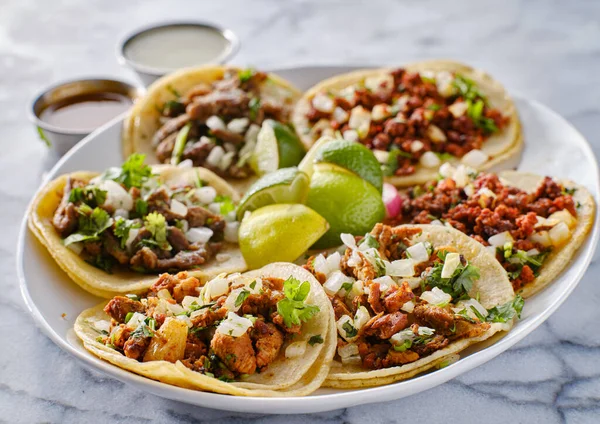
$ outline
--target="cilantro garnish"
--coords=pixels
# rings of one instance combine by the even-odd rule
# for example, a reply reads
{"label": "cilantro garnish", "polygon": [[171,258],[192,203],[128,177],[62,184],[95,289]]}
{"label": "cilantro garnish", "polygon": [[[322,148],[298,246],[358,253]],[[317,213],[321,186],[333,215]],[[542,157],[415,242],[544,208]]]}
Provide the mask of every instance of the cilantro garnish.
{"label": "cilantro garnish", "polygon": [[67,246],[73,243],[87,241],[98,240],[101,233],[110,227],[114,222],[107,212],[102,209],[97,207],[92,210],[88,205],[84,204],[78,208],[79,215],[78,228],[78,232],[70,235],[64,241],[64,245]]}
{"label": "cilantro garnish", "polygon": [[470,264],[465,265],[459,264],[453,274],[450,278],[442,278],[441,273],[447,252],[441,251],[437,254],[442,261],[435,264],[427,274],[424,279],[422,284],[432,288],[437,287],[449,294],[456,300],[465,297],[472,287],[474,280],[478,280],[480,276],[478,268]]}
{"label": "cilantro garnish", "polygon": [[114,168],[108,170],[101,176],[105,179],[111,179],[124,185],[128,190],[132,187],[141,188],[143,184],[152,174],[152,170],[150,166],[144,164],[145,155],[136,153],[130,156],[123,164],[120,169]]}
{"label": "cilantro garnish", "polygon": [[321,335],[320,334],[312,336],[308,341],[308,344],[312,346],[313,346],[316,344],[320,344],[324,342],[324,341]]}
{"label": "cilantro garnish", "polygon": [[112,275],[112,268],[116,263],[115,259],[111,256],[106,257],[101,255],[97,255],[97,256],[91,259],[85,260],[92,265]]}
{"label": "cilantro garnish", "polygon": [[566,195],[574,195],[577,190],[577,188],[575,187],[570,188],[564,187],[562,191],[563,194]]}
{"label": "cilantro garnish", "polygon": [[137,199],[135,203],[135,210],[137,217],[141,217],[145,216],[148,212],[148,203],[142,199]]}
{"label": "cilantro garnish", "polygon": [[394,175],[396,170],[398,169],[398,157],[402,157],[412,159],[413,155],[395,147],[390,150],[387,162],[381,166],[382,170],[384,176],[390,176]]}
{"label": "cilantro garnish", "polygon": [[250,293],[248,290],[242,290],[237,297],[235,301],[235,307],[238,307],[242,305],[243,303],[248,297]]}
{"label": "cilantro garnish", "polygon": [[347,321],[342,325],[342,329],[346,332],[346,336],[350,338],[356,336],[358,332],[358,329],[353,326],[350,322],[351,321]]}
{"label": "cilantro garnish", "polygon": [[131,333],[130,337],[153,337],[156,330],[156,319],[148,317]]}
{"label": "cilantro garnish", "polygon": [[277,311],[282,317],[286,326],[289,327],[300,324],[309,320],[319,311],[319,307],[315,305],[306,305],[305,301],[309,294],[310,290],[310,283],[306,281],[302,283],[294,277],[289,277],[284,283],[284,292],[285,298],[281,300],[277,303]]}
{"label": "cilantro garnish", "polygon": [[248,68],[238,71],[238,76],[241,83],[246,82],[250,80],[255,73],[255,70],[252,68]]}
{"label": "cilantro garnish", "polygon": [[142,241],[158,246],[162,250],[171,250],[171,247],[167,240],[167,225],[165,217],[161,214],[156,212],[152,212],[145,217],[144,224],[145,228],[152,234],[152,240],[150,241],[147,239]]}
{"label": "cilantro garnish", "polygon": [[435,103],[430,105],[426,108],[429,110],[438,111],[442,109],[442,105],[441,107],[440,105]]}
{"label": "cilantro garnish", "polygon": [[474,102],[471,99],[466,100],[467,106],[467,115],[472,119],[476,126],[482,129],[486,133],[493,133],[499,130],[495,123],[493,119],[485,117],[483,114],[483,109],[485,105],[484,100],[480,99]]}
{"label": "cilantro garnish", "polygon": [[252,121],[254,121],[257,119],[259,111],[260,111],[261,103],[259,98],[254,97],[250,99],[249,104],[249,116]]}
{"label": "cilantro garnish", "polygon": [[401,343],[403,344],[395,345],[393,347],[394,351],[401,352],[403,352],[412,347],[412,343],[413,344],[411,339],[406,339]]}
{"label": "cilantro garnish", "polygon": [[373,248],[377,249],[381,246],[377,240],[374,236],[369,233],[367,233],[363,239],[362,239],[360,244],[366,244],[369,248]]}
{"label": "cilantro garnish", "polygon": [[84,203],[93,208],[94,207],[102,205],[105,201],[107,196],[107,192],[96,187],[92,186],[91,186],[81,188],[77,187],[72,189],[69,195],[69,202],[76,203],[80,201]]}
{"label": "cilantro garnish", "polygon": [[524,300],[520,295],[516,295],[516,296],[513,300],[506,303],[488,310],[488,315],[485,319],[489,322],[497,322],[504,323],[512,319],[516,315],[519,319],[524,305]]}
{"label": "cilantro garnish", "polygon": [[479,90],[476,85],[474,81],[463,76],[458,74],[456,74],[455,78],[451,84],[457,89],[460,96],[466,100],[470,100],[474,101],[478,99],[485,101],[485,97]]}
{"label": "cilantro garnish", "polygon": [[122,249],[124,249],[131,229],[141,228],[141,223],[132,220],[121,218],[123,217],[118,217],[115,222],[114,234],[120,241],[120,245]]}
{"label": "cilantro garnish", "polygon": [[39,138],[45,143],[47,147],[51,147],[52,145],[52,144],[46,135],[43,130],[40,126],[37,126],[37,130]]}
{"label": "cilantro garnish", "polygon": [[224,195],[217,195],[214,200],[215,203],[220,203],[220,214],[225,215],[235,210],[235,206],[231,198],[231,197]]}

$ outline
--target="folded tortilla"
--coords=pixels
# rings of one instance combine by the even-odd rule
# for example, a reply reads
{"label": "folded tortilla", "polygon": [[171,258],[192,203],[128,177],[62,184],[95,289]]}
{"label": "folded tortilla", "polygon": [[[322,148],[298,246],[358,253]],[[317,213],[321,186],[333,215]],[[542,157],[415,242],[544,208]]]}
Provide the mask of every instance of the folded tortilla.
{"label": "folded tortilla", "polygon": [[[69,276],[75,282],[85,290],[97,296],[108,298],[118,294],[139,293],[147,290],[156,279],[158,273],[150,274],[138,273],[130,270],[116,269],[110,274],[86,262],[82,257],[65,246],[61,237],[52,224],[53,216],[61,201],[64,187],[68,177],[89,181],[100,174],[96,173],[81,171],[61,176],[45,185],[35,196],[29,208],[28,223],[29,229],[46,248],[55,261]],[[180,168],[168,165],[160,165],[152,167],[164,183],[175,184],[179,182],[192,184],[198,176],[215,188],[218,194],[230,196],[234,202],[239,202],[239,194],[229,185],[214,173],[204,168]],[[220,253],[227,255],[227,259],[219,263],[214,257],[200,268],[193,270],[189,270],[191,275],[212,276],[225,272],[244,271],[247,267],[237,244],[225,243]]]}
{"label": "folded tortilla", "polygon": [[[446,60],[432,60],[407,64],[401,67],[410,72],[420,72],[429,71],[436,72],[445,71],[457,73],[474,81],[482,93],[486,96],[490,106],[501,111],[503,115],[509,117],[509,124],[500,132],[492,135],[483,142],[482,151],[491,158],[477,169],[482,170],[487,170],[501,166],[517,167],[523,147],[523,137],[516,107],[513,101],[502,85],[485,72],[457,62]],[[356,71],[332,77],[321,82],[306,91],[295,107],[292,121],[300,138],[308,150],[316,141],[310,133],[311,125],[306,117],[312,99],[318,92],[338,92],[347,87],[360,83],[367,78],[391,72],[391,68],[358,70]],[[393,176],[385,177],[386,181],[398,187],[407,186],[424,183],[436,177],[438,172],[436,168],[426,168],[417,164],[415,173],[404,176]],[[461,163],[459,158],[442,161],[454,164]]]}

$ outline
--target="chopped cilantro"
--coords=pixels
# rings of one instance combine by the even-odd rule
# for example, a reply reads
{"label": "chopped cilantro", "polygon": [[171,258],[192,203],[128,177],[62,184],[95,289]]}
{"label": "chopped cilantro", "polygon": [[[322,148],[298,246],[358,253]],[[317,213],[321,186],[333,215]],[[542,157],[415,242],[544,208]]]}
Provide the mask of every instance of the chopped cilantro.
{"label": "chopped cilantro", "polygon": [[125,219],[121,217],[118,217],[115,222],[114,234],[120,241],[120,245],[122,249],[124,249],[131,229],[141,228],[141,223],[137,222],[133,220]]}
{"label": "chopped cilantro", "polygon": [[412,340],[408,339],[406,339],[401,343],[403,344],[395,345],[393,347],[394,351],[401,352],[403,352],[412,347]]}
{"label": "chopped cilantro", "polygon": [[348,292],[352,289],[353,285],[353,283],[351,282],[347,282],[342,284],[341,289],[347,292]]}
{"label": "chopped cilantro", "polygon": [[442,161],[447,161],[451,160],[455,158],[455,156],[449,153],[445,152],[434,152],[437,157]]}
{"label": "chopped cilantro", "polygon": [[37,126],[37,132],[40,139],[45,143],[47,147],[51,147],[52,145],[52,144],[46,135],[43,130],[40,126]]}
{"label": "chopped cilantro", "polygon": [[441,107],[440,105],[435,103],[430,105],[426,108],[429,110],[437,111],[442,109],[442,105]]}
{"label": "chopped cilantro", "polygon": [[148,165],[144,164],[145,155],[143,154],[134,153],[124,162],[120,169],[116,168],[108,169],[101,178],[113,180],[122,184],[128,189],[132,187],[141,188],[143,184],[148,178],[152,176],[152,168]]}
{"label": "chopped cilantro", "polygon": [[64,245],[67,246],[70,244],[83,241],[89,241],[98,240],[100,234],[110,227],[114,222],[107,212],[102,209],[97,207],[92,210],[92,208],[84,204],[78,208],[79,215],[78,226],[78,232],[70,235],[64,241]]}
{"label": "chopped cilantro", "polygon": [[139,324],[137,328],[132,332],[130,337],[153,337],[156,330],[156,320],[148,316],[143,322]]}
{"label": "chopped cilantro", "polygon": [[453,274],[450,278],[442,278],[441,274],[443,267],[443,263],[447,252],[441,250],[438,255],[442,261],[435,264],[427,274],[421,284],[431,287],[438,287],[446,293],[450,294],[454,300],[465,297],[472,287],[474,280],[478,280],[480,276],[478,268],[470,264],[465,265],[459,264]]}
{"label": "chopped cilantro", "polygon": [[485,101],[485,97],[479,90],[476,85],[474,81],[463,76],[458,74],[456,74],[455,78],[451,84],[457,89],[460,96],[467,100],[472,100],[474,101],[478,99]]}
{"label": "chopped cilantro", "polygon": [[115,260],[111,257],[106,257],[101,255],[97,255],[97,256],[91,259],[85,260],[92,265],[112,275],[112,268],[115,264]]}
{"label": "chopped cilantro", "polygon": [[168,91],[176,97],[178,98],[181,97],[180,93],[170,84],[168,84],[166,88]]}
{"label": "chopped cilantro", "polygon": [[185,113],[185,106],[186,105],[181,102],[174,100],[168,100],[163,106],[161,113],[168,116],[174,116],[179,115]]}
{"label": "chopped cilantro", "polygon": [[258,117],[261,105],[260,99],[255,97],[252,97],[249,102],[249,116],[252,121],[255,121]]}
{"label": "chopped cilantro", "polygon": [[240,70],[238,73],[238,77],[241,83],[246,82],[250,80],[255,73],[255,70],[252,68],[245,68],[247,69]]}
{"label": "chopped cilantro", "polygon": [[342,329],[346,332],[346,336],[350,338],[355,337],[358,333],[358,331],[350,322],[349,320],[342,325]]}
{"label": "chopped cilantro", "polygon": [[512,319],[516,315],[519,319],[524,305],[524,300],[520,295],[516,295],[514,299],[502,305],[493,308],[488,311],[488,315],[485,319],[489,322],[499,322],[504,323]]}
{"label": "chopped cilantro", "polygon": [[96,187],[92,186],[89,186],[81,188],[77,187],[72,189],[69,195],[69,202],[76,203],[80,201],[84,203],[93,208],[94,207],[102,205],[105,201],[107,196],[107,192]]}
{"label": "chopped cilantro", "polygon": [[360,244],[366,244],[368,247],[377,249],[381,246],[377,240],[374,236],[369,233],[367,233],[363,239],[362,239]]}
{"label": "chopped cilantro", "polygon": [[398,148],[394,147],[389,151],[389,155],[386,163],[381,166],[384,176],[391,176],[395,174],[395,172],[398,168],[398,157],[402,157],[412,159],[413,155]]}
{"label": "chopped cilantro", "polygon": [[476,126],[482,129],[486,133],[493,133],[499,130],[495,123],[493,119],[485,117],[483,114],[483,109],[485,105],[484,100],[480,99],[474,102],[471,99],[466,100],[467,106],[467,114],[473,121]]}
{"label": "chopped cilantro", "polygon": [[294,277],[289,277],[284,283],[284,292],[285,298],[281,300],[277,303],[277,311],[282,317],[286,326],[289,327],[300,324],[309,320],[319,311],[319,307],[315,305],[306,305],[305,301],[310,292],[310,283],[306,281],[302,283]]}
{"label": "chopped cilantro", "polygon": [[574,195],[577,190],[577,188],[576,187],[570,188],[564,187],[562,191],[563,194],[566,195]]}
{"label": "chopped cilantro", "polygon": [[249,286],[251,290],[255,290],[254,289],[256,285],[256,280],[255,280],[251,282]]}
{"label": "chopped cilantro", "polygon": [[145,216],[148,212],[148,203],[142,199],[137,199],[135,203],[135,211],[137,216],[141,218],[141,217]]}
{"label": "chopped cilantro", "polygon": [[312,346],[313,346],[316,344],[322,344],[324,341],[321,335],[319,334],[317,335],[311,336],[307,343]]}
{"label": "chopped cilantro", "polygon": [[224,195],[217,195],[214,200],[215,201],[213,202],[220,203],[220,212],[223,216],[235,210],[235,206],[231,198],[231,197]]}
{"label": "chopped cilantro", "polygon": [[134,314],[134,312],[128,312],[126,315],[124,322],[127,323],[128,323],[133,316]]}
{"label": "chopped cilantro", "polygon": [[165,217],[163,215],[156,212],[152,212],[145,217],[144,225],[147,230],[152,234],[152,239],[160,249],[165,250],[171,250],[171,247],[167,240],[167,225]]}
{"label": "chopped cilantro", "polygon": [[237,297],[235,301],[235,307],[238,307],[242,305],[243,303],[248,297],[250,293],[248,290],[242,290]]}

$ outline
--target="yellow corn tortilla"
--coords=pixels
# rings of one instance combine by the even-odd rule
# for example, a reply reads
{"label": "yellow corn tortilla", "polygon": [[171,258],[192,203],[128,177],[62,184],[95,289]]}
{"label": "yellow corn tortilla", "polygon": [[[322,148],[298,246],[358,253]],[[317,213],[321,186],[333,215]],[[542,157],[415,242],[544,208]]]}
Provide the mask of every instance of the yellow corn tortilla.
{"label": "yellow corn tortilla", "polygon": [[[519,291],[523,298],[531,297],[557,278],[560,274],[569,264],[576,252],[586,239],[593,225],[596,206],[592,195],[585,187],[568,180],[558,180],[564,187],[577,189],[572,196],[574,201],[580,205],[577,209],[577,224],[571,231],[571,238],[567,243],[558,249],[553,250],[546,258],[534,281]],[[497,174],[506,185],[513,186],[528,192],[534,192],[544,178],[535,174],[517,171],[504,171]]]}
{"label": "yellow corn tortilla", "polygon": [[[145,274],[127,270],[116,269],[110,274],[86,262],[81,256],[64,246],[62,238],[52,224],[53,216],[61,201],[64,187],[68,177],[88,181],[99,175],[98,173],[81,171],[61,176],[42,187],[33,200],[30,206],[28,220],[29,229],[46,248],[58,265],[79,285],[85,290],[97,296],[108,298],[118,294],[139,293],[148,289],[159,273]],[[166,183],[192,183],[198,176],[215,188],[219,194],[230,196],[234,202],[239,202],[239,194],[223,180],[211,171],[203,168],[180,168],[168,165],[160,165],[152,168],[159,175],[160,180]],[[245,271],[247,267],[237,244],[225,243],[220,253],[230,256],[226,261],[218,262],[214,257],[200,268],[188,271],[192,275],[213,276],[223,272]]]}
{"label": "yellow corn tortilla", "polygon": [[[439,71],[455,72],[474,81],[482,93],[486,96],[491,107],[499,109],[504,116],[510,117],[510,121],[502,132],[492,135],[484,141],[482,149],[490,158],[487,162],[480,166],[478,170],[488,170],[502,165],[516,167],[520,159],[523,147],[523,138],[520,124],[515,104],[502,85],[484,72],[454,61],[444,60],[432,60],[408,64],[402,67],[410,72]],[[309,131],[311,127],[305,115],[310,110],[310,102],[316,93],[328,91],[335,93],[349,86],[355,85],[367,78],[391,72],[392,68],[361,70],[336,76],[323,81],[306,91],[295,107],[292,121],[300,138],[308,150],[315,142]],[[386,181],[398,187],[407,186],[424,183],[436,177],[438,172],[437,168],[426,168],[417,164],[415,173],[405,176],[395,176],[385,177]],[[461,163],[459,158],[442,161],[454,164]]]}
{"label": "yellow corn tortilla", "polygon": [[305,355],[294,358],[285,358],[285,344],[281,349],[279,358],[269,365],[262,373],[253,375],[243,382],[224,382],[191,370],[180,362],[154,361],[142,362],[129,358],[97,341],[99,333],[94,327],[94,321],[111,319],[103,310],[105,303],[84,311],[77,318],[74,328],[76,333],[83,343],[85,348],[93,354],[119,367],[149,378],[173,385],[197,390],[241,396],[261,396],[265,397],[284,396],[304,396],[319,388],[326,377],[336,348],[336,333],[333,310],[327,297],[321,286],[312,274],[296,265],[284,263],[275,263],[247,274],[253,276],[267,276],[286,279],[291,276],[310,283],[311,289],[307,302],[319,306],[320,310],[309,322],[303,324],[302,336],[293,341],[307,339],[316,334],[323,336],[324,343],[308,346]]}
{"label": "yellow corn tortilla", "polygon": [[[127,158],[131,153],[141,153],[145,154],[149,163],[158,163],[152,141],[154,135],[162,125],[159,120],[160,114],[158,106],[175,98],[174,92],[184,95],[194,87],[202,83],[209,84],[222,78],[228,69],[241,70],[235,67],[214,65],[182,69],[159,79],[149,87],[144,97],[136,102],[129,115],[124,121],[122,135],[123,158]],[[301,96],[301,92],[290,83],[276,75],[269,73],[270,90],[266,95],[288,97],[292,106]],[[241,191],[245,191],[256,178],[252,176],[246,180],[229,178],[228,182]]]}
{"label": "yellow corn tortilla", "polygon": [[[412,243],[429,241],[433,247],[452,246],[473,265],[479,268],[480,278],[474,282],[469,295],[474,298],[479,294],[479,302],[487,309],[503,304],[512,300],[515,295],[505,271],[496,259],[481,244],[455,229],[443,226],[429,225],[404,225],[408,228],[419,228],[423,231],[411,239]],[[410,378],[420,373],[433,368],[445,360],[448,356],[456,354],[473,344],[487,339],[500,331],[507,331],[512,327],[513,322],[507,323],[490,323],[490,328],[480,337],[463,339],[452,342],[446,347],[409,364],[376,370],[366,370],[360,365],[341,365],[338,361],[331,369],[324,386],[340,388],[354,388],[378,386]]]}

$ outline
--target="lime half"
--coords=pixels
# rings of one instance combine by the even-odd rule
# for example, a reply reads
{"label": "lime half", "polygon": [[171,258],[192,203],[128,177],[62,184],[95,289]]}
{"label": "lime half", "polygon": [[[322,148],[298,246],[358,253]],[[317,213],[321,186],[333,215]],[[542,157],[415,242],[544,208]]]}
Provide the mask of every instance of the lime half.
{"label": "lime half", "polygon": [[300,171],[294,167],[280,169],[265,175],[255,182],[248,190],[240,202],[237,211],[238,220],[242,219],[246,211],[253,211],[267,205],[279,203],[304,203],[308,194],[309,184],[309,178],[305,173]]}
{"label": "lime half", "polygon": [[370,183],[381,193],[383,184],[383,176],[380,164],[372,152],[372,151],[362,144],[345,140],[335,140],[324,145],[316,152],[315,163],[329,163],[337,165],[353,172]]}
{"label": "lime half", "polygon": [[328,230],[329,226],[325,219],[307,206],[299,204],[273,204],[256,210],[247,218],[242,221],[239,230],[239,243],[241,251],[247,264],[250,269],[256,269],[273,262],[293,262],[304,253]]}
{"label": "lime half", "polygon": [[307,174],[309,177],[312,176],[313,171],[316,158],[321,148],[326,144],[331,142],[335,140],[334,138],[327,136],[323,136],[315,142],[310,149],[306,154],[298,166],[299,169]]}
{"label": "lime half", "polygon": [[272,120],[265,120],[257,137],[257,141],[254,153],[249,162],[254,171],[259,175],[263,175],[274,171],[280,168],[284,168],[298,165],[305,153],[304,147],[297,136],[291,128],[279,122]]}

